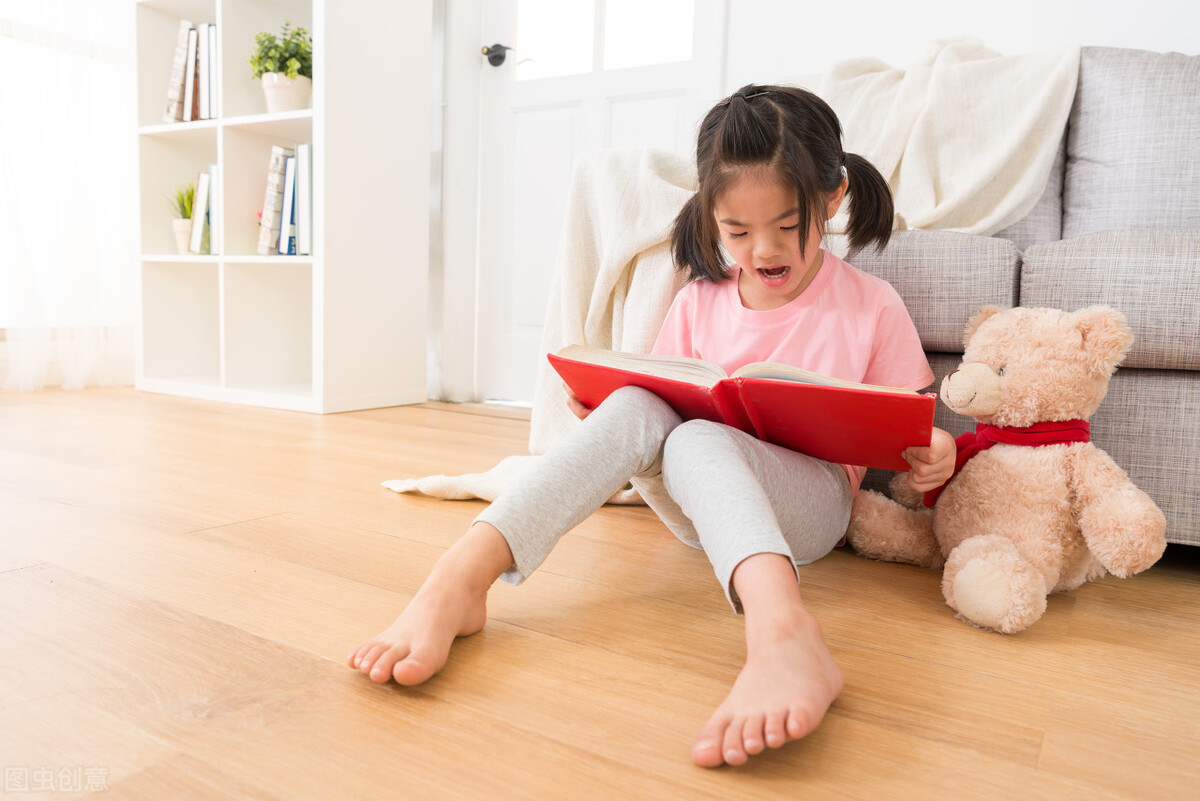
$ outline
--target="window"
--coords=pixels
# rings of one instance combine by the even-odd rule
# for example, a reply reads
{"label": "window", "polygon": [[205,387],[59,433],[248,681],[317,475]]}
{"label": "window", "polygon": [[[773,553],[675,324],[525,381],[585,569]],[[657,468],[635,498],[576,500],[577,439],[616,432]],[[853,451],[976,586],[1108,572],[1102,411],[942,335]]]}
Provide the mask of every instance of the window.
{"label": "window", "polygon": [[570,2],[559,0],[517,0],[517,43],[513,55],[516,60],[515,78],[520,81],[584,74],[595,71],[624,69],[691,60],[694,0],[581,0]]}

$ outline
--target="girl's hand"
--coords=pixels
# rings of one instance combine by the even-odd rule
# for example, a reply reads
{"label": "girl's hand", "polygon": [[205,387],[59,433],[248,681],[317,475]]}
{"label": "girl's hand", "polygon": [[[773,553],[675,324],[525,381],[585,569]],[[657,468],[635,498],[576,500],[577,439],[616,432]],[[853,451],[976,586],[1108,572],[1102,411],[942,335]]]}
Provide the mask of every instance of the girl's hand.
{"label": "girl's hand", "polygon": [[936,489],[952,477],[957,454],[957,449],[954,439],[948,432],[935,427],[932,433],[931,444],[927,447],[910,447],[904,451],[903,456],[910,465],[910,469],[907,475],[907,483],[913,490],[923,493]]}
{"label": "girl's hand", "polygon": [[591,412],[591,408],[584,405],[567,384],[563,383],[563,388],[568,397],[567,403],[568,407],[573,414],[581,420],[585,419]]}

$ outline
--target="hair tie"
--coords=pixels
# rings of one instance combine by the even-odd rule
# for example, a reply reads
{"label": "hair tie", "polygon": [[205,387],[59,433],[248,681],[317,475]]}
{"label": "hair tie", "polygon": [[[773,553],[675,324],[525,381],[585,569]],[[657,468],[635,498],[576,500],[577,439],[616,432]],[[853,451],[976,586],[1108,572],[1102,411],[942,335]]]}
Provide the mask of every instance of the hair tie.
{"label": "hair tie", "polygon": [[743,90],[739,90],[729,99],[740,98],[746,101],[748,101],[754,98],[770,94],[770,92],[766,90],[759,91],[752,94],[748,94]]}

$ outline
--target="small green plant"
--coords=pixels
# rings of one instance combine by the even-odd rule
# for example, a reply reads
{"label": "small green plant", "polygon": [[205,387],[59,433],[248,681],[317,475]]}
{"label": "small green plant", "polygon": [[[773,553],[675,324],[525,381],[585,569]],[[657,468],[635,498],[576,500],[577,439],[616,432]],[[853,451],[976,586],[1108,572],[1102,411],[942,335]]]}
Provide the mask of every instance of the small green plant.
{"label": "small green plant", "polygon": [[285,22],[279,37],[267,32],[260,32],[255,35],[255,48],[248,61],[253,71],[253,78],[257,79],[266,73],[283,73],[294,80],[298,75],[312,78],[312,41],[308,30],[303,27],[292,28],[290,22]]}
{"label": "small green plant", "polygon": [[173,193],[170,199],[171,207],[179,219],[191,219],[195,192],[195,182],[189,182],[179,186]]}

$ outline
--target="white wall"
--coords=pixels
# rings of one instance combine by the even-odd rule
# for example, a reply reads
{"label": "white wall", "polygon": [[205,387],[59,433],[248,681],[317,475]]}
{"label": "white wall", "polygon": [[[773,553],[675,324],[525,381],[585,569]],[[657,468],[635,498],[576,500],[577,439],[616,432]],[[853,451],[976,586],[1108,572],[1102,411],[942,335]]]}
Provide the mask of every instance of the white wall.
{"label": "white wall", "polygon": [[750,82],[768,83],[804,75],[818,75],[839,59],[870,55],[901,68],[923,56],[930,41],[957,35],[972,35],[992,49],[1007,54],[1048,51],[1072,44],[1112,46],[1193,54],[1200,52],[1200,3],[1190,0],[1006,0],[1003,4],[972,2],[968,0],[856,0],[809,2],[790,0],[729,0],[729,26],[726,59],[726,93]]}

